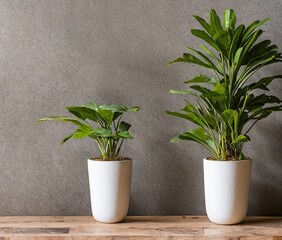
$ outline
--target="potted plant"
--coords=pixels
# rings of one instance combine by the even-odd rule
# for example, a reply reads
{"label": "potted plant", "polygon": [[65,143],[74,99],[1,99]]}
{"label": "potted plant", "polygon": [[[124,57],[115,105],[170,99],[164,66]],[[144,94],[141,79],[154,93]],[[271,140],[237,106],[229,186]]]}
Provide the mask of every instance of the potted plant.
{"label": "potted plant", "polygon": [[[191,29],[192,34],[205,42],[199,50],[187,46],[188,52],[168,64],[180,62],[195,64],[211,71],[211,75],[201,74],[184,83],[190,87],[185,90],[171,90],[171,93],[180,94],[188,94],[191,98],[187,100],[183,109],[177,112],[167,111],[169,115],[182,118],[194,123],[197,127],[179,135],[170,141],[188,140],[199,143],[209,151],[210,157],[203,159],[204,171],[204,179],[206,210],[209,218],[212,222],[220,224],[233,224],[241,222],[246,217],[252,160],[243,154],[242,150],[245,142],[250,141],[249,132],[258,121],[264,119],[274,111],[282,111],[281,101],[278,97],[267,94],[269,90],[268,85],[275,79],[282,78],[282,75],[267,76],[260,79],[253,77],[256,72],[267,65],[281,62],[282,58],[277,46],[272,44],[270,40],[257,41],[263,32],[258,28],[270,19],[256,21],[247,26],[243,24],[236,26],[236,16],[233,9],[225,9],[222,22],[214,10],[210,10],[210,23],[198,16],[194,16],[204,30]],[[196,101],[190,102],[192,98]]]}
{"label": "potted plant", "polygon": [[[39,122],[48,121],[70,122],[79,127],[73,133],[62,140],[62,144],[72,138],[81,138],[88,137],[93,139],[97,144],[102,156],[88,159],[88,169],[92,210],[93,216],[97,221],[109,223],[119,222],[123,220],[127,214],[129,204],[131,183],[132,159],[124,157],[120,157],[120,150],[125,139],[131,139],[132,137],[128,130],[132,126],[128,123],[120,120],[125,112],[135,112],[139,111],[139,107],[128,108],[123,105],[99,105],[93,102],[84,105],[67,107],[68,112],[74,115],[74,117],[57,116],[53,116],[40,119]],[[93,127],[91,123],[95,123],[98,127]]]}

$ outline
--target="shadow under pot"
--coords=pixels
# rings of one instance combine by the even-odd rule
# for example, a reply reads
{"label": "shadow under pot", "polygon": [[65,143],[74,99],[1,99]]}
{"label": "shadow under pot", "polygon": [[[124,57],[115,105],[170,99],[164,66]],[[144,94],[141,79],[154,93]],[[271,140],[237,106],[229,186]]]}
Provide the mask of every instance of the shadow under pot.
{"label": "shadow under pot", "polygon": [[240,223],[245,217],[247,212],[248,204],[249,189],[251,177],[252,160],[224,161],[203,159],[204,167],[204,177],[205,199],[206,209],[208,217],[210,221],[219,224],[233,224]]}
{"label": "shadow under pot", "polygon": [[96,221],[107,223],[114,223],[121,222],[127,215],[129,205],[131,188],[132,160],[109,161],[93,160],[88,159],[88,168],[90,191],[92,214]]}

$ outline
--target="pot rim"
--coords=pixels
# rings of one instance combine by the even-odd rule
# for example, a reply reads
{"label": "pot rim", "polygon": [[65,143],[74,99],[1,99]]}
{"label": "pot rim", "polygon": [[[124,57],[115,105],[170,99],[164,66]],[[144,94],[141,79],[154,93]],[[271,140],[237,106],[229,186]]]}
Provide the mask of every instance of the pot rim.
{"label": "pot rim", "polygon": [[239,163],[251,161],[252,163],[252,159],[251,158],[247,159],[239,160],[217,160],[204,158],[203,161],[217,162],[220,163]]}
{"label": "pot rim", "polygon": [[87,158],[88,162],[92,162],[104,164],[115,163],[131,162],[132,160],[131,158],[122,160],[97,160],[88,158],[88,160]]}

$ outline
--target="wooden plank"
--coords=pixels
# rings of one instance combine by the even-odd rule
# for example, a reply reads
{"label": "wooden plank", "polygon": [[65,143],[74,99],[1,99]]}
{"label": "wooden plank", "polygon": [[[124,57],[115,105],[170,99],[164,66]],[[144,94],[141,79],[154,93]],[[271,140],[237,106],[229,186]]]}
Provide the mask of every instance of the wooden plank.
{"label": "wooden plank", "polygon": [[37,216],[29,216],[25,217],[0,217],[0,240],[14,240],[23,239],[32,240],[53,239],[64,240],[75,239],[82,240],[99,239],[103,240],[110,239],[154,239],[158,240],[165,239],[174,239],[178,240],[187,239],[238,239],[242,240],[257,239],[269,239],[282,240],[282,217],[248,217],[243,223],[236,225],[217,225],[212,223],[204,216],[137,216],[127,217],[124,222],[116,224],[105,224],[94,221],[93,217],[85,216],[47,216],[43,217]]}

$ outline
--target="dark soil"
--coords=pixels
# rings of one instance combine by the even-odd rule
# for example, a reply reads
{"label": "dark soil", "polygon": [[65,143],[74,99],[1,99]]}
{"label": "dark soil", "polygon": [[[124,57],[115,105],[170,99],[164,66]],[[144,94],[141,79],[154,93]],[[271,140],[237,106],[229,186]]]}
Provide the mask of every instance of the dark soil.
{"label": "dark soil", "polygon": [[131,158],[125,157],[120,157],[116,158],[112,159],[114,158],[110,159],[111,158],[107,159],[102,160],[104,159],[100,156],[101,157],[96,157],[90,158],[90,160],[101,161],[120,161],[127,160],[131,160]]}
{"label": "dark soil", "polygon": [[[238,159],[234,157],[227,157],[227,159],[222,160],[216,159],[212,157],[207,157],[206,159],[210,160],[221,161],[239,161],[242,159]],[[251,159],[248,157],[244,157],[246,158],[241,160],[247,160]]]}

